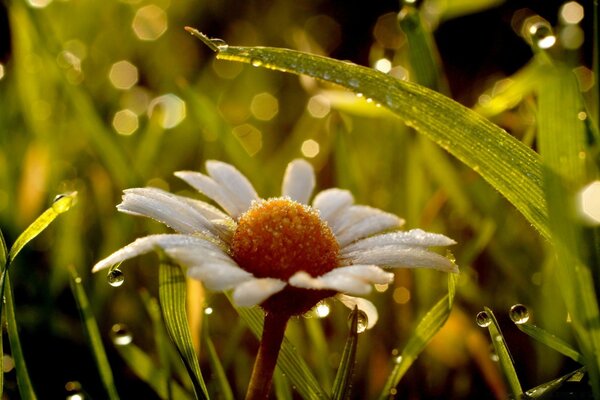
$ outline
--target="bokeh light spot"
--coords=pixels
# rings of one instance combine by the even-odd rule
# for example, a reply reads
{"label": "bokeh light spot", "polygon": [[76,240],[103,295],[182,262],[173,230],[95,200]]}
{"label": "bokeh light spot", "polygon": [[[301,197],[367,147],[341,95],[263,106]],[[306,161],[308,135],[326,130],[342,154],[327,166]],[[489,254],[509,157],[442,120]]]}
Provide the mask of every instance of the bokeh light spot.
{"label": "bokeh light spot", "polygon": [[4,65],[0,63],[0,80],[4,78],[5,74],[5,70]]}
{"label": "bokeh light spot", "polygon": [[139,8],[135,15],[132,24],[132,28],[137,37],[141,40],[152,41],[157,39],[164,34],[168,27],[167,15],[163,9],[155,5],[149,5]]}
{"label": "bokeh light spot", "polygon": [[319,143],[312,139],[308,139],[303,142],[301,146],[301,151],[304,156],[308,158],[313,158],[317,156],[320,150],[320,146]]}
{"label": "bokeh light spot", "polygon": [[563,21],[568,24],[577,24],[583,20],[584,16],[584,10],[583,6],[575,1],[570,1],[562,5],[560,12],[560,16]]}
{"label": "bokeh light spot", "polygon": [[329,99],[325,96],[320,94],[311,97],[308,102],[307,107],[308,112],[315,118],[323,118],[329,114],[331,107]]}
{"label": "bokeh light spot", "polygon": [[27,0],[27,3],[33,8],[43,8],[47,7],[51,2],[52,4],[52,0]]}
{"label": "bokeh light spot", "polygon": [[128,136],[134,133],[138,129],[139,125],[138,116],[132,111],[128,109],[124,109],[119,111],[115,113],[112,123],[113,127],[117,133]]}
{"label": "bokeh light spot", "polygon": [[600,225],[600,180],[596,180],[583,188],[580,192],[578,197],[579,209],[581,215],[585,220],[587,222],[594,225]]}
{"label": "bokeh light spot", "polygon": [[239,141],[247,153],[252,156],[256,154],[262,147],[262,134],[260,130],[250,124],[247,123],[234,127],[232,131],[234,135]]}
{"label": "bokeh light spot", "polygon": [[406,287],[401,286],[394,289],[393,296],[394,301],[399,304],[405,304],[409,302],[411,297],[411,293],[410,292]]}
{"label": "bokeh light spot", "polygon": [[113,86],[118,89],[124,90],[128,90],[136,84],[138,80],[138,71],[137,67],[130,62],[125,60],[116,62],[112,65],[109,74],[109,78]]}
{"label": "bokeh light spot", "polygon": [[251,102],[250,109],[252,114],[256,119],[264,121],[268,121],[275,117],[279,111],[279,107],[278,100],[274,96],[267,92],[263,92],[254,96]]}
{"label": "bokeh light spot", "polygon": [[385,58],[381,58],[375,62],[374,68],[379,71],[386,73],[390,72],[392,68],[392,64],[391,61]]}
{"label": "bokeh light spot", "polygon": [[186,105],[184,101],[177,96],[169,93],[155,98],[150,102],[149,107],[148,114],[151,118],[156,111],[162,113],[162,117],[160,121],[161,126],[166,129],[174,128],[176,126],[186,117]]}

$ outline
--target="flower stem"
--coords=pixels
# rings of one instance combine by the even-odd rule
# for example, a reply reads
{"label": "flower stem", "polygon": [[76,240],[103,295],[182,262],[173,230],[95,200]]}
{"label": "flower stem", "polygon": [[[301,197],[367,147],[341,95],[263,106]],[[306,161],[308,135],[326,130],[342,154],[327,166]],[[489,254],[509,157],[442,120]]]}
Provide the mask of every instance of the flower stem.
{"label": "flower stem", "polygon": [[258,352],[253,369],[251,378],[246,396],[246,400],[263,400],[267,398],[270,391],[273,375],[277,359],[284,336],[286,326],[289,319],[289,315],[282,313],[266,313],[264,323],[262,336]]}

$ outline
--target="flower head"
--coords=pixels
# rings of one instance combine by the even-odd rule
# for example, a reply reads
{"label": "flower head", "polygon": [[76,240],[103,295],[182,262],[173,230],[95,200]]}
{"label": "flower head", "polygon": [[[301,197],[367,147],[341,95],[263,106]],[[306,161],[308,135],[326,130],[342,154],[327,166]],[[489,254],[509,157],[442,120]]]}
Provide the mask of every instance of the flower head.
{"label": "flower head", "polygon": [[309,163],[303,160],[295,160],[289,164],[284,177],[281,198],[260,199],[250,182],[232,165],[210,160],[206,164],[208,175],[183,170],[174,174],[220,205],[221,210],[205,202],[176,195],[154,188],[138,188],[125,190],[122,203],[117,207],[122,212],[149,217],[166,224],[177,232],[140,238],[97,263],[92,271],[97,271],[158,248],[186,268],[188,276],[201,280],[210,290],[233,290],[234,301],[240,306],[261,305],[267,312],[297,315],[306,312],[322,299],[333,296],[349,307],[357,307],[367,313],[370,328],[377,320],[377,310],[368,300],[354,297],[369,294],[373,284],[388,284],[394,275],[384,269],[403,268],[430,268],[457,273],[457,266],[449,259],[427,249],[433,246],[447,246],[456,243],[444,235],[425,232],[421,230],[398,231],[404,221],[396,216],[371,207],[356,205],[349,191],[338,189],[329,189],[316,194],[312,205],[307,205],[315,185],[314,171]]}

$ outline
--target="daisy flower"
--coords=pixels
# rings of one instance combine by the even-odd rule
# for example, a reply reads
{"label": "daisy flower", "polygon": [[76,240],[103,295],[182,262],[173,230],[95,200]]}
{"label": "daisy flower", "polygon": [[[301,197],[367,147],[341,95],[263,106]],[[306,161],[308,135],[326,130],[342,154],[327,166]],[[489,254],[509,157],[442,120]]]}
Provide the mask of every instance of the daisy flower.
{"label": "daisy flower", "polygon": [[[264,335],[269,334],[267,327],[272,319],[277,319],[281,338],[289,317],[306,313],[323,299],[334,296],[350,309],[357,307],[366,314],[369,328],[377,322],[377,311],[372,303],[360,297],[368,294],[374,284],[389,284],[395,276],[387,270],[398,268],[430,268],[455,273],[459,269],[450,259],[428,250],[429,246],[449,246],[456,242],[446,236],[420,230],[398,231],[404,221],[395,215],[368,206],[356,205],[350,192],[335,188],[322,191],[309,203],[315,184],[315,175],[312,167],[307,161],[299,159],[289,163],[284,176],[281,197],[261,199],[247,178],[231,165],[217,161],[207,161],[206,166],[207,174],[182,170],[174,174],[222,207],[217,208],[205,202],[172,194],[156,188],[136,188],[124,190],[123,202],[116,207],[122,212],[151,218],[167,225],[178,233],[153,235],[140,238],[100,261],[93,268],[94,272],[113,266],[123,261],[158,249],[187,269],[187,276],[201,281],[208,289],[218,291],[233,290],[233,301],[239,306],[261,305],[266,314]],[[273,369],[277,356],[270,355]],[[260,348],[255,373],[261,356]]]}

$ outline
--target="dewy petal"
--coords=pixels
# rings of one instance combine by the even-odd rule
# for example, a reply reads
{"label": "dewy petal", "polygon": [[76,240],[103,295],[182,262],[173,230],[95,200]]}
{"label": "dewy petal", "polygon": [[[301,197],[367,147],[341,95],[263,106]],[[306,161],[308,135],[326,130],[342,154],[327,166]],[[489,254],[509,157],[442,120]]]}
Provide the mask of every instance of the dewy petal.
{"label": "dewy petal", "polygon": [[315,177],[312,165],[303,159],[296,159],[288,164],[287,168],[284,175],[282,187],[282,196],[287,196],[294,200],[303,204],[307,204],[311,196],[315,186]]}
{"label": "dewy petal", "polygon": [[348,253],[356,251],[361,251],[371,249],[375,247],[379,247],[391,245],[402,245],[406,247],[420,247],[447,246],[456,244],[455,241],[441,234],[427,232],[420,229],[413,229],[408,231],[400,231],[387,233],[366,238],[351,244],[342,249],[342,253]]}
{"label": "dewy petal", "polygon": [[447,272],[458,272],[458,267],[449,259],[438,254],[419,247],[413,248],[407,248],[403,245],[387,245],[389,246],[376,247],[368,250],[358,251],[343,255],[341,260],[342,264],[372,264],[384,267],[399,268],[430,268]]}
{"label": "dewy petal", "polygon": [[289,280],[289,284],[293,286],[308,289],[329,289],[341,292],[359,295],[368,294],[371,290],[371,284],[385,284],[390,283],[393,279],[393,274],[389,273],[374,265],[351,265],[337,268],[318,277],[313,277],[304,271],[297,272]]}
{"label": "dewy petal", "polygon": [[234,218],[236,218],[244,211],[241,211],[242,205],[236,203],[236,199],[229,195],[228,191],[226,190],[210,177],[198,172],[190,171],[177,171],[174,175],[183,180],[191,186],[218,204],[230,215]]}
{"label": "dewy petal", "polygon": [[341,247],[360,239],[390,229],[399,228],[405,221],[393,214],[384,212],[378,209],[366,206],[351,206],[343,212],[339,214],[332,224],[332,228]]}
{"label": "dewy petal", "polygon": [[[206,261],[201,264],[189,267],[187,273],[189,277],[202,281],[208,289],[218,291],[230,289],[255,278],[250,273],[233,264],[226,262],[206,262]],[[173,258],[178,259],[174,254]]]}
{"label": "dewy petal", "polygon": [[210,160],[206,162],[207,171],[212,178],[226,190],[229,194],[235,198],[240,207],[240,214],[249,209],[252,202],[259,199],[258,195],[250,181],[240,172],[236,168],[229,164],[220,161]]}
{"label": "dewy petal", "polygon": [[286,283],[278,279],[270,278],[259,278],[257,279],[253,279],[237,285],[233,293],[233,298],[236,305],[244,307],[248,307],[260,304],[272,295],[281,291],[286,285]]}
{"label": "dewy petal", "polygon": [[348,296],[343,294],[339,294],[335,296],[340,302],[350,309],[354,311],[355,306],[360,310],[364,312],[367,317],[367,329],[371,329],[375,325],[378,320],[378,313],[376,308],[373,303],[365,299],[356,297]]}
{"label": "dewy petal", "polygon": [[216,230],[212,223],[196,208],[191,205],[186,199],[172,194],[156,188],[134,188],[125,190],[121,203],[116,207],[119,211],[131,214],[149,217],[166,225],[181,233],[189,233],[204,232],[208,231],[215,234]]}
{"label": "dewy petal", "polygon": [[93,267],[92,272],[96,272],[102,269],[108,268],[121,262],[146,253],[152,252],[159,248],[167,252],[177,248],[187,248],[202,254],[203,250],[215,253],[220,251],[224,254],[217,245],[205,239],[195,236],[180,234],[161,234],[157,235],[153,235],[140,238],[122,248],[100,261]]}
{"label": "dewy petal", "polygon": [[315,197],[313,201],[313,207],[319,210],[322,219],[326,221],[331,226],[334,219],[336,218],[337,214],[341,212],[352,205],[354,201],[352,194],[349,191],[335,188],[333,189],[329,189],[319,192]]}

